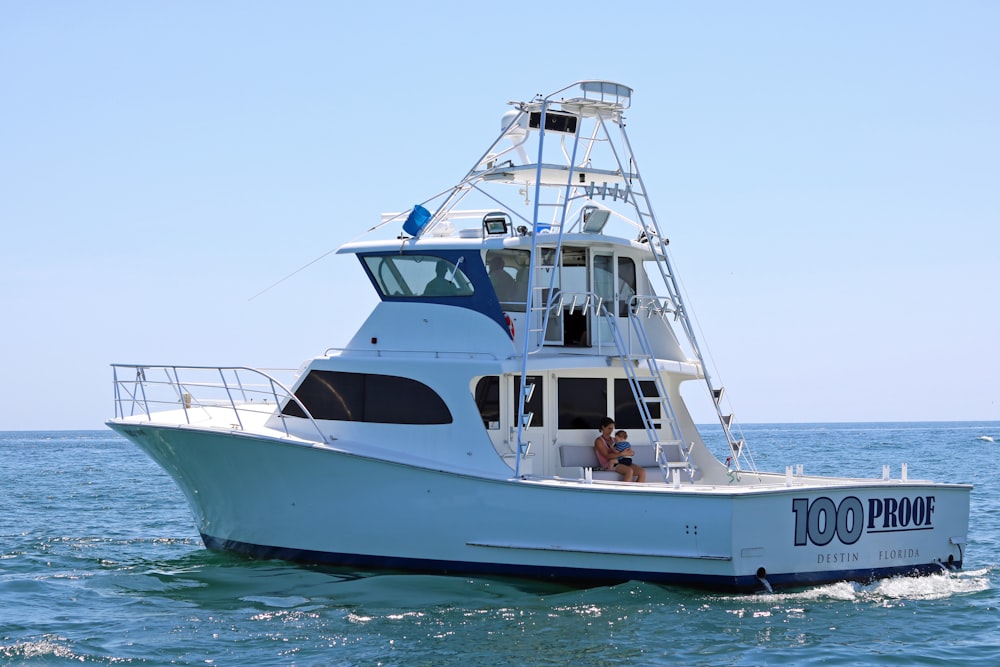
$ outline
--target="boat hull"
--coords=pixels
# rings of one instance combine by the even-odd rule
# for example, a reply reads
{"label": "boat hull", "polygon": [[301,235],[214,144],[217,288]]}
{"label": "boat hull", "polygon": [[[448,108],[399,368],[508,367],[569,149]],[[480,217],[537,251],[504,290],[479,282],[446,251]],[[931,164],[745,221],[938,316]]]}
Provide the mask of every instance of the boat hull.
{"label": "boat hull", "polygon": [[[554,479],[495,479],[404,464],[303,441],[226,431],[112,422],[108,425],[138,445],[172,477],[187,498],[206,546],[256,557],[364,567],[555,578],[601,582],[635,579],[705,588],[750,591],[771,587],[807,585],[836,580],[863,580],[901,574],[922,574],[962,565],[970,487],[926,483],[870,482],[712,487],[603,484]],[[960,527],[961,534],[950,534],[948,527]]]}

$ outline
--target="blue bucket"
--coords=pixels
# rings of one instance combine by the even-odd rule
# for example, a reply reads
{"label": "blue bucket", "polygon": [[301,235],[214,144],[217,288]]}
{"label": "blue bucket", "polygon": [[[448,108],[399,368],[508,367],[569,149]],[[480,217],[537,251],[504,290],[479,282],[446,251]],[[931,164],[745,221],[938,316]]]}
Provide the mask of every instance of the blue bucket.
{"label": "blue bucket", "polygon": [[414,206],[403,225],[403,231],[413,236],[417,236],[420,231],[432,217],[431,213],[425,208],[419,204]]}

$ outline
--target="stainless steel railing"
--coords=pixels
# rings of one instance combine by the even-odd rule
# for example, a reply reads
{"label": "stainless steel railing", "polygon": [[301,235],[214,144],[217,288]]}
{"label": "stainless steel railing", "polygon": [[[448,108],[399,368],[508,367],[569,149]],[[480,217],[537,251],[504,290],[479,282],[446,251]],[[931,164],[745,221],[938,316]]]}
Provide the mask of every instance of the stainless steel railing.
{"label": "stainless steel railing", "polygon": [[244,421],[249,415],[275,415],[281,424],[286,436],[292,436],[286,416],[281,411],[290,401],[296,404],[324,443],[327,439],[307,409],[294,395],[287,384],[274,375],[283,374],[291,377],[293,370],[265,370],[243,367],[113,364],[115,417],[121,419],[142,415],[153,422],[157,413],[182,410],[186,424],[198,422],[199,415],[219,421],[231,414],[229,426],[234,429],[245,430]]}

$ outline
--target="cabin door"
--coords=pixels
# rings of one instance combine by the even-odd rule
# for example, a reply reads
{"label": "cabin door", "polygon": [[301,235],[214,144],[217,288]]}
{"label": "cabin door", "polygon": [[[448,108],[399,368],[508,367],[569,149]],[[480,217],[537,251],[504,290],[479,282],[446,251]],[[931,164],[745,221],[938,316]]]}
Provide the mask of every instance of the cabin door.
{"label": "cabin door", "polygon": [[[595,253],[593,259],[592,290],[602,301],[605,308],[617,317],[628,317],[628,309],[634,306],[632,297],[636,294],[636,271],[634,259],[626,257],[616,257],[610,254]],[[602,317],[594,324],[597,328],[596,333],[600,341],[607,342],[612,340],[607,323]]]}
{"label": "cabin door", "polygon": [[[549,296],[548,286],[551,281],[558,297],[555,308],[550,313],[549,324],[545,333],[545,342],[549,344],[561,344],[567,346],[586,346],[591,344],[591,329],[590,316],[587,306],[592,290],[590,284],[588,260],[588,251],[585,247],[566,246],[561,250],[559,266],[554,265],[554,249],[543,249],[539,267],[542,274],[535,279],[543,304]],[[550,276],[553,269],[556,273],[554,282]]]}
{"label": "cabin door", "polygon": [[[604,308],[613,313],[617,312],[615,284],[615,269],[614,258],[613,254],[595,253],[593,257],[592,285],[591,289],[602,301]],[[593,338],[594,344],[598,342],[611,342],[613,338],[604,317],[593,317],[592,327],[596,327]]]}

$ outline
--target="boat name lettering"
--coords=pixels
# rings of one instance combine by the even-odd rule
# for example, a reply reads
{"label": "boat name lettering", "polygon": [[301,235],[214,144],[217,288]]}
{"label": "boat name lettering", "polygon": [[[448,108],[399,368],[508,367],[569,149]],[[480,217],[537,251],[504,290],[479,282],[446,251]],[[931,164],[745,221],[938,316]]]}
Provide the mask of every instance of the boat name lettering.
{"label": "boat name lettering", "polygon": [[857,542],[864,532],[873,533],[898,532],[930,529],[935,508],[935,496],[869,498],[867,502],[867,521],[864,502],[855,496],[847,496],[838,503],[828,497],[792,499],[792,511],[795,516],[794,546],[826,546],[836,538],[844,545],[851,545]]}
{"label": "boat name lettering", "polygon": [[[934,510],[935,496],[918,496],[914,498],[904,497],[900,499],[889,497],[881,499],[872,497],[868,502],[869,511],[868,530],[884,529],[931,526],[931,520]],[[878,526],[877,521],[880,517],[882,520]]]}
{"label": "boat name lettering", "polygon": [[893,549],[879,550],[879,561],[912,559],[919,557],[919,549],[915,548],[891,548]]}
{"label": "boat name lettering", "polygon": [[859,560],[859,552],[834,552],[832,553],[825,553],[817,555],[817,564],[843,563],[856,562]]}

